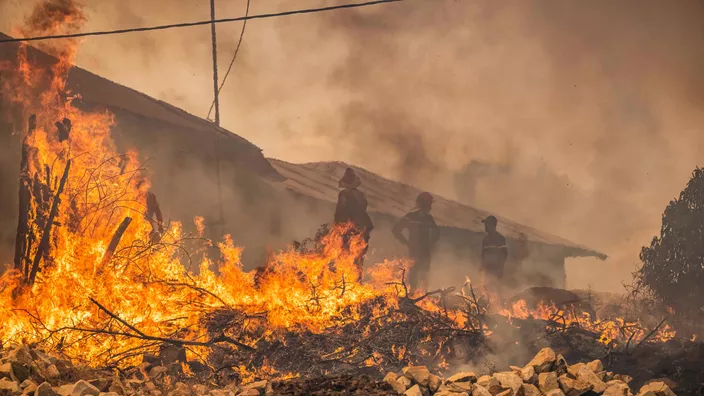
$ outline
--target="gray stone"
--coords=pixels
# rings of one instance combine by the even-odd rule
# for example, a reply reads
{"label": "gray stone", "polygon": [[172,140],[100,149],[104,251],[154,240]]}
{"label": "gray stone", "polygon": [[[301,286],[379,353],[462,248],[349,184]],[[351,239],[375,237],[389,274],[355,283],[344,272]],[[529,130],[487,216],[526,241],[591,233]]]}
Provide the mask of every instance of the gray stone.
{"label": "gray stone", "polygon": [[568,366],[567,368],[567,372],[570,376],[572,378],[577,378],[577,374],[583,367],[587,366],[583,363],[576,363],[576,364]]}
{"label": "gray stone", "polygon": [[436,393],[432,396],[470,396],[470,394],[466,392],[455,392],[444,390]]}
{"label": "gray stone", "polygon": [[606,384],[598,378],[596,374],[587,366],[585,365],[578,371],[577,375],[577,379],[585,381],[591,385],[591,390],[598,393],[603,393],[607,388]]}
{"label": "gray stone", "polygon": [[45,383],[40,384],[35,391],[35,396],[56,396],[57,394],[53,389],[51,385],[47,382],[43,382]]}
{"label": "gray stone", "polygon": [[398,381],[399,376],[396,373],[390,372],[384,377],[383,381],[391,386],[395,392],[399,394],[403,394],[407,389],[405,385]]}
{"label": "gray stone", "polygon": [[534,367],[534,368],[537,373],[541,373],[550,371],[553,365],[557,361],[557,356],[555,352],[550,348],[544,348],[526,365]]}
{"label": "gray stone", "polygon": [[20,388],[24,390],[31,388],[34,390],[36,390],[37,386],[37,384],[32,381],[33,380],[27,379],[20,384]]}
{"label": "gray stone", "polygon": [[627,396],[631,393],[628,385],[620,381],[608,386],[606,390],[601,396]]}
{"label": "gray stone", "polygon": [[632,377],[627,375],[620,374],[616,374],[613,376],[613,380],[619,380],[627,384],[628,384],[632,381]]}
{"label": "gray stone", "polygon": [[175,388],[172,392],[168,393],[172,396],[194,396],[193,392],[190,386],[182,382],[178,382],[175,384]]}
{"label": "gray stone", "polygon": [[19,394],[20,392],[20,388],[17,382],[11,380],[7,378],[3,378],[1,379],[0,380],[0,394]]}
{"label": "gray stone", "polygon": [[498,379],[488,376],[483,376],[478,379],[476,383],[489,391],[493,396],[503,391],[504,389]]}
{"label": "gray stone", "polygon": [[148,373],[149,377],[153,378],[153,379],[161,377],[166,374],[168,371],[167,367],[161,366],[155,366],[150,369]]}
{"label": "gray stone", "polygon": [[541,392],[546,394],[551,391],[559,389],[559,385],[557,375],[553,372],[548,372],[546,373],[540,373],[538,377],[538,386]]}
{"label": "gray stone", "polygon": [[564,358],[561,354],[557,356],[556,361],[552,369],[557,375],[558,377],[563,374],[567,372],[568,363],[567,362],[565,358]]}
{"label": "gray stone", "polygon": [[677,396],[664,382],[651,382],[641,387],[639,395],[646,392],[651,392],[658,396]]}
{"label": "gray stone", "polygon": [[419,385],[414,385],[405,392],[404,395],[409,396],[423,396],[422,390],[421,389]]}
{"label": "gray stone", "polygon": [[500,372],[494,374],[494,378],[498,380],[503,388],[510,388],[515,394],[521,387],[524,381],[518,375],[513,372]]}
{"label": "gray stone", "polygon": [[32,355],[29,348],[25,345],[20,345],[9,353],[7,356],[7,360],[11,362],[16,362],[22,364],[26,366],[31,366],[33,359]]}
{"label": "gray stone", "polygon": [[587,364],[587,366],[592,372],[596,373],[604,371],[604,367],[602,362],[600,361],[602,360],[595,360]]}
{"label": "gray stone", "polygon": [[21,383],[30,378],[30,371],[29,367],[19,363],[20,362],[10,362],[11,368],[11,379],[19,383]]}
{"label": "gray stone", "polygon": [[408,378],[413,380],[417,384],[427,387],[429,383],[430,371],[424,366],[409,366],[402,370],[403,374]]}
{"label": "gray stone", "polygon": [[41,372],[42,376],[46,379],[54,379],[60,377],[60,373],[58,369],[55,364],[54,366],[53,364],[48,366]]}
{"label": "gray stone", "polygon": [[60,395],[65,396],[97,396],[100,394],[100,390],[94,386],[84,380],[80,380],[74,384],[60,387],[57,391]]}
{"label": "gray stone", "polygon": [[489,390],[480,385],[476,383],[472,385],[472,391],[471,395],[474,396],[492,396],[492,395]]}
{"label": "gray stone", "polygon": [[664,377],[664,378],[653,379],[646,381],[645,381],[644,385],[647,385],[654,382],[662,382],[666,385],[672,390],[674,390],[678,388],[679,384],[676,382],[668,378]]}
{"label": "gray stone", "polygon": [[477,380],[477,375],[473,372],[460,372],[451,376],[445,380],[446,383],[451,382],[476,382]]}
{"label": "gray stone", "polygon": [[12,376],[12,365],[10,362],[0,365],[0,378],[6,378],[10,379]]}
{"label": "gray stone", "polygon": [[565,396],[565,394],[560,389],[556,389],[549,392],[545,393],[545,396]]}
{"label": "gray stone", "polygon": [[533,384],[537,383],[537,374],[533,366],[527,366],[525,367],[520,369],[520,370],[517,374],[520,376],[523,381],[524,382],[528,383]]}
{"label": "gray stone", "polygon": [[573,379],[565,375],[559,377],[558,381],[560,385],[560,389],[568,396],[579,396],[584,394],[592,390],[592,385],[586,381],[580,378]]}
{"label": "gray stone", "polygon": [[522,394],[521,393],[525,396],[541,396],[542,394],[539,389],[535,386],[531,384],[521,384],[521,389],[518,394]]}
{"label": "gray stone", "polygon": [[208,394],[210,390],[209,389],[207,386],[200,384],[198,384],[193,386],[193,389],[196,395],[206,395]]}
{"label": "gray stone", "polygon": [[388,372],[382,381],[387,382],[388,380],[392,380],[396,381],[398,379],[399,375],[393,372]]}
{"label": "gray stone", "polygon": [[443,390],[447,390],[453,392],[468,392],[468,393],[472,391],[472,383],[470,382],[456,382],[452,383],[447,383],[447,384],[443,386]]}
{"label": "gray stone", "polygon": [[410,388],[413,384],[411,379],[405,376],[401,376],[399,377],[398,377],[397,381],[404,385],[406,388]]}
{"label": "gray stone", "polygon": [[442,380],[439,376],[432,374],[430,374],[428,387],[430,391],[435,392],[438,390],[442,382]]}

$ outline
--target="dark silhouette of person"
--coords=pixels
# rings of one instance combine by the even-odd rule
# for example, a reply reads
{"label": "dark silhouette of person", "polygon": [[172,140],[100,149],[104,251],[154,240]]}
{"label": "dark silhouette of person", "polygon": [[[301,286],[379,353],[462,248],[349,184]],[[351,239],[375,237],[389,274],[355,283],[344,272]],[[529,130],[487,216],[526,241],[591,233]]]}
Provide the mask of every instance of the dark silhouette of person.
{"label": "dark silhouette of person", "polygon": [[[432,207],[434,200],[433,196],[427,192],[421,192],[416,199],[416,207],[397,222],[391,231],[398,241],[407,246],[409,257],[415,262],[409,271],[409,281],[412,290],[425,289],[428,285],[428,277],[430,269],[432,251],[439,237],[438,227],[431,213]],[[402,232],[407,229],[408,239]]]}
{"label": "dark silhouette of person", "polygon": [[343,176],[339,182],[340,191],[334,217],[334,221],[335,225],[350,224],[353,226],[344,236],[344,246],[349,250],[349,242],[353,236],[361,235],[367,246],[359,253],[355,259],[355,263],[358,271],[358,280],[361,281],[363,276],[363,267],[364,257],[368,250],[368,245],[370,238],[370,234],[374,227],[371,219],[367,212],[368,202],[364,193],[358,189],[362,184],[361,180],[352,168],[347,168]]}
{"label": "dark silhouette of person", "polygon": [[484,286],[490,286],[495,289],[498,294],[500,294],[505,266],[508,256],[508,251],[505,237],[497,231],[498,219],[494,216],[488,216],[483,222],[485,226],[486,235],[483,240],[482,244],[481,263],[481,269]]}

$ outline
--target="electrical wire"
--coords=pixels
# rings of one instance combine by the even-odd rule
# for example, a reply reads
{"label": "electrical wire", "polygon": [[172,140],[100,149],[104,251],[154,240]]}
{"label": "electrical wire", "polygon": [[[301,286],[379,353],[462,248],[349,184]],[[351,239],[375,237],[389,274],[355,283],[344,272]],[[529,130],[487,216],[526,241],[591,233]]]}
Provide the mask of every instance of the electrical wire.
{"label": "electrical wire", "polygon": [[53,35],[19,38],[0,39],[0,44],[7,43],[27,42],[56,39],[78,38],[83,37],[112,35],[137,32],[164,30],[176,28],[182,28],[206,25],[214,23],[221,23],[234,22],[258,19],[266,19],[285,16],[308,14],[343,9],[357,8],[382,4],[403,2],[407,0],[378,0],[361,3],[352,3],[326,7],[303,9],[274,13],[261,14],[243,17],[229,18],[185,23],[162,25],[147,27],[102,31],[98,31],[70,34]]}

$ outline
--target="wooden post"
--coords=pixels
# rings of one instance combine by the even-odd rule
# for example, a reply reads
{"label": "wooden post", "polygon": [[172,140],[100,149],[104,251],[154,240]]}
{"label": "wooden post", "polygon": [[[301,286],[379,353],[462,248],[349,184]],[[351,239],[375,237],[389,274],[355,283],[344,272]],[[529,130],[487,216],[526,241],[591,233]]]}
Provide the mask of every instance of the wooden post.
{"label": "wooden post", "polygon": [[29,215],[31,208],[31,179],[29,175],[29,167],[30,147],[27,141],[36,128],[36,115],[29,116],[27,136],[23,140],[21,152],[21,159],[19,181],[19,203],[18,224],[16,236],[14,263],[15,269],[24,273],[24,260],[25,253],[29,248],[28,244],[29,224]]}
{"label": "wooden post", "polygon": [[60,196],[63,191],[70,170],[71,160],[68,160],[58,188],[53,200],[50,212],[43,231],[42,238],[39,244],[33,261],[30,275],[28,279],[26,279],[28,285],[32,285],[36,277],[37,271],[38,273],[40,263],[46,251],[48,251],[52,226],[55,218],[58,213],[58,206],[61,200]]}

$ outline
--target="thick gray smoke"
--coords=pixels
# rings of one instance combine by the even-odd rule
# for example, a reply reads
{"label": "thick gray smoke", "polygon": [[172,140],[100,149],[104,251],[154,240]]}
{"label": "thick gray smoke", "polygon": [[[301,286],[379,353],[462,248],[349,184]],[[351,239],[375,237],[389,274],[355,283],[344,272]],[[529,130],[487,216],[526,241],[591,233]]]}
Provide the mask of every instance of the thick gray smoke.
{"label": "thick gray smoke", "polygon": [[[667,202],[681,190],[704,150],[703,120],[704,64],[704,3],[692,0],[665,3],[657,0],[589,1],[510,0],[504,1],[414,0],[359,10],[250,22],[234,71],[223,93],[223,126],[255,142],[270,156],[292,161],[343,160],[467,202],[598,249],[613,257],[603,264],[581,259],[568,273],[571,286],[613,289],[630,276],[640,248],[659,230],[660,215]],[[200,28],[85,40],[78,64],[204,117],[211,102],[211,82],[209,28]],[[86,29],[118,28],[209,18],[208,1],[124,1],[88,0]],[[252,1],[252,14],[344,2],[340,1]],[[222,72],[227,67],[241,24],[219,26]],[[0,30],[23,15],[26,2],[0,1]],[[246,1],[218,1],[220,16],[242,15]]]}

